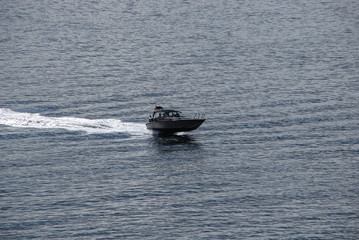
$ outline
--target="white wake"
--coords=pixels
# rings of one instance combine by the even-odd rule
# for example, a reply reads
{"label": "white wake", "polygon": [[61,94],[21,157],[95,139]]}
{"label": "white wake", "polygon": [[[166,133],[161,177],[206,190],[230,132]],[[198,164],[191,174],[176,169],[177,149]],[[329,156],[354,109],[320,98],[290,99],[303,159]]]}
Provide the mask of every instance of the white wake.
{"label": "white wake", "polygon": [[96,120],[82,118],[68,117],[50,117],[42,116],[37,113],[31,113],[15,112],[9,109],[4,109],[0,108],[0,124],[15,127],[28,128],[51,129],[65,129],[71,131],[81,131],[90,134],[122,133],[133,135],[146,135],[148,131],[145,126],[145,124],[137,123],[123,122],[117,119],[94,119]]}

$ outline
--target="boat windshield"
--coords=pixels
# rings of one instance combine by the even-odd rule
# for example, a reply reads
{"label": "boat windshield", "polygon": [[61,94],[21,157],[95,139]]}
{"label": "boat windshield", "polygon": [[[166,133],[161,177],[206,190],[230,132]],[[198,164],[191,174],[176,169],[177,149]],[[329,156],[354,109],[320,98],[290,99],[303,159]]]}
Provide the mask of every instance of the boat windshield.
{"label": "boat windshield", "polygon": [[156,111],[158,112],[154,112],[153,117],[155,119],[166,119],[177,118],[181,118],[181,116],[180,112],[176,111]]}
{"label": "boat windshield", "polygon": [[169,117],[180,117],[180,116],[179,112],[170,112],[168,113]]}

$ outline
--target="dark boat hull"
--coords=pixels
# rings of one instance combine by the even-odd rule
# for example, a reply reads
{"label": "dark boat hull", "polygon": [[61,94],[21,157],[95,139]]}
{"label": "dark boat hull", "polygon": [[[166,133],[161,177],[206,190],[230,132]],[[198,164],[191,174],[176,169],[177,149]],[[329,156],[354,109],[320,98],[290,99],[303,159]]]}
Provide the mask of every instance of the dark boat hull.
{"label": "dark boat hull", "polygon": [[178,120],[157,120],[150,122],[146,124],[147,129],[153,130],[165,133],[169,133],[184,132],[191,131],[196,129],[206,120],[204,119],[180,119]]}

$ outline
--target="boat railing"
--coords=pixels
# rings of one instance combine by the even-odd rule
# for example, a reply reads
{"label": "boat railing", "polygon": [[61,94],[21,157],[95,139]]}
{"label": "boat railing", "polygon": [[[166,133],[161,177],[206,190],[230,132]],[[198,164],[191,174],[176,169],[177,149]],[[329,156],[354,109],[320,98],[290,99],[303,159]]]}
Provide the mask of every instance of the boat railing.
{"label": "boat railing", "polygon": [[194,118],[197,119],[204,119],[205,117],[205,113],[203,113],[197,112],[196,114],[195,112]]}

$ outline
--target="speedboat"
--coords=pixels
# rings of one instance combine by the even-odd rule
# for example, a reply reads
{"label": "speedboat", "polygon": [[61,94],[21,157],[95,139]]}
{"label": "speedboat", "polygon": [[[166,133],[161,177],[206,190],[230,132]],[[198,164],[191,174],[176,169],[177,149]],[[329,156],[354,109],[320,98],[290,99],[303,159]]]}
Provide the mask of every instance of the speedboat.
{"label": "speedboat", "polygon": [[156,106],[153,111],[149,118],[149,122],[146,125],[147,129],[157,131],[161,133],[167,133],[171,134],[171,133],[191,131],[196,129],[205,121],[204,114],[200,115],[201,114],[196,114],[195,118],[188,118],[184,117],[180,111],[174,110],[165,109],[160,106]]}

